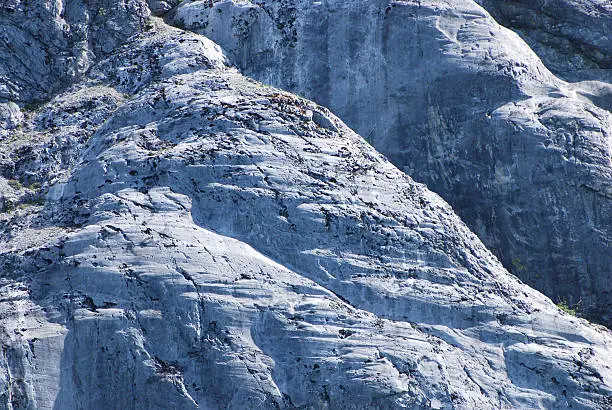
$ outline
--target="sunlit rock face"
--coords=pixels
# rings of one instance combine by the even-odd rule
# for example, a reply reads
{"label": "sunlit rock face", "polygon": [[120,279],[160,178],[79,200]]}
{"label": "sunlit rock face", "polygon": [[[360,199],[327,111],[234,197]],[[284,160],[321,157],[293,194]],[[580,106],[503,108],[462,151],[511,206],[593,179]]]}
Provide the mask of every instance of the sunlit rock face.
{"label": "sunlit rock face", "polygon": [[102,57],[124,42],[127,38],[144,30],[150,13],[145,0],[1,0],[0,5],[0,102],[9,100],[31,106],[47,99],[83,75],[97,58]]}
{"label": "sunlit rock face", "polygon": [[0,407],[49,409],[332,408],[362,409],[379,408],[469,409],[526,408],[607,408],[612,402],[612,336],[608,330],[560,311],[549,299],[511,276],[442,199],[400,171],[326,109],[300,97],[254,82],[233,69],[219,47],[204,37],[168,27],[159,21],[94,65],[85,77],[35,111],[26,111],[17,129],[0,129],[3,206],[0,228],[0,290],[1,340]]}
{"label": "sunlit rock face", "polygon": [[[417,1],[347,0],[338,1],[184,1],[166,17],[172,24],[204,34],[220,44],[243,72],[266,83],[291,90],[328,107],[405,172],[443,196],[470,227],[513,273],[553,298],[578,305],[585,316],[609,325],[612,321],[612,251],[612,213],[611,116],[612,86],[609,82],[610,34],[612,15],[608,2],[560,1],[548,2],[480,0],[502,23],[517,28],[537,54],[515,33],[501,26],[475,1]],[[568,83],[552,74],[547,66],[564,79],[575,79],[579,83]]]}

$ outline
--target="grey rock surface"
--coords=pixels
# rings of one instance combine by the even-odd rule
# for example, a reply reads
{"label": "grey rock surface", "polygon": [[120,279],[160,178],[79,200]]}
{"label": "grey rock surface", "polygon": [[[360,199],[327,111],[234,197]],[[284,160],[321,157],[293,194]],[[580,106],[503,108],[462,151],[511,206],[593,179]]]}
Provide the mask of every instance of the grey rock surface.
{"label": "grey rock surface", "polygon": [[219,47],[206,38],[156,23],[152,30],[134,38],[92,67],[86,77],[25,117],[18,131],[2,130],[2,192],[11,192],[12,207],[4,210],[0,227],[0,340],[0,407],[49,409],[348,408],[498,409],[503,408],[606,408],[612,404],[611,332],[561,311],[549,299],[511,276],[441,198],[404,174],[324,108],[306,100],[250,80],[231,67]]}
{"label": "grey rock surface", "polygon": [[22,103],[29,106],[48,99],[84,74],[95,60],[102,57],[124,42],[131,36],[145,30],[150,12],[145,0],[1,0],[0,5],[0,102],[7,100]]}
{"label": "grey rock surface", "polygon": [[149,7],[152,13],[157,16],[162,16],[169,11],[181,1],[179,0],[167,0],[169,1],[161,0],[148,0]]}
{"label": "grey rock surface", "polygon": [[24,117],[22,112],[19,106],[13,102],[7,102],[5,103],[0,103],[0,128],[5,129],[13,129],[18,127],[22,122]]}
{"label": "grey rock surface", "polygon": [[612,16],[612,3],[605,0],[551,0],[543,1],[521,0],[508,1],[498,0],[477,0],[478,3],[488,10],[499,23],[518,32],[521,36],[539,56],[548,68],[561,77],[573,81],[607,78],[608,82],[612,82]]}
{"label": "grey rock surface", "polygon": [[[184,1],[167,16],[170,23],[207,35],[222,46],[244,73],[264,82],[296,92],[331,109],[407,174],[441,194],[511,272],[556,300],[579,306],[586,317],[612,325],[612,114],[612,84],[602,81],[609,70],[610,3],[599,1],[504,2],[480,1],[498,15],[524,29],[527,38],[544,44],[535,50],[556,72],[573,73],[582,81],[570,84],[552,74],[534,51],[515,33],[498,24],[485,9],[470,0],[442,1],[345,0],[341,1],[225,0],[221,1]],[[585,61],[582,66],[560,66],[560,62],[573,60],[572,51]],[[575,51],[564,46],[568,41],[580,45]],[[590,67],[594,78],[585,75]]]}

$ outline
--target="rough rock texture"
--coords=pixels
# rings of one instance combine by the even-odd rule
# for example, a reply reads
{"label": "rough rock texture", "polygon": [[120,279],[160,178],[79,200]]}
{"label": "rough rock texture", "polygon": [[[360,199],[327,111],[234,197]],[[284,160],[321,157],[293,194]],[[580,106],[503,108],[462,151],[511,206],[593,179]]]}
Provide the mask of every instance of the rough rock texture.
{"label": "rough rock texture", "polygon": [[19,106],[13,102],[8,102],[4,103],[0,103],[0,129],[13,129],[18,127],[23,120],[23,114]]}
{"label": "rough rock texture", "polygon": [[[556,78],[518,35],[498,24],[486,11],[471,0],[441,1],[332,0],[323,2],[274,0],[226,1],[184,1],[168,15],[168,21],[206,35],[221,45],[244,72],[266,83],[284,87],[330,108],[404,171],[442,195],[510,270],[551,297],[577,306],[591,319],[612,325],[612,115],[612,85],[598,80],[571,84]],[[585,68],[609,69],[610,6],[601,1],[501,2],[481,1],[512,23],[514,16],[522,16],[528,37],[543,43],[537,50],[557,71],[570,72],[569,67],[557,67],[561,60],[573,61],[565,43],[576,42]]]}
{"label": "rough rock texture", "polygon": [[150,13],[145,0],[0,0],[0,101],[9,100],[30,105],[45,100],[81,76],[97,58],[102,57],[116,47],[124,43],[127,38],[142,31],[146,26]]}
{"label": "rough rock texture", "polygon": [[2,355],[0,359],[0,404],[1,408],[77,409],[300,408],[606,408],[612,404],[612,336],[608,330],[562,312],[551,301],[510,275],[442,199],[398,170],[333,115],[314,103],[249,80],[230,67],[218,46],[207,39],[159,24],[93,66],[87,77],[34,112],[27,112],[18,130],[2,130],[2,191],[8,197],[0,231],[0,304]]}
{"label": "rough rock texture", "polygon": [[574,81],[589,79],[600,79],[602,75],[611,83],[612,55],[612,3],[606,0],[515,0],[511,1],[497,0],[477,0],[477,2],[487,9],[500,24],[517,31],[540,57],[549,69],[564,78]]}

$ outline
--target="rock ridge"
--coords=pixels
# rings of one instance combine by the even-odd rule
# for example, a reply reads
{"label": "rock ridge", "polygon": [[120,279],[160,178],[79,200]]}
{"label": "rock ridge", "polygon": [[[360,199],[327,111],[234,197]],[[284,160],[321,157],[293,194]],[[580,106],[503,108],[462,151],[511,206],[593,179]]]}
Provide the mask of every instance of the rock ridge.
{"label": "rock ridge", "polygon": [[[612,208],[612,132],[609,34],[612,16],[608,3],[601,1],[478,1],[484,8],[472,1],[409,1],[357,0],[345,1],[225,0],[212,2],[184,1],[166,15],[167,22],[208,36],[221,45],[246,75],[315,100],[333,111],[402,170],[444,197],[512,273],[557,301],[580,307],[583,315],[604,324],[611,324]],[[502,23],[518,30],[533,50],[515,33],[497,24],[488,11]]]}
{"label": "rock ridge", "polygon": [[0,228],[0,307],[3,354],[0,358],[0,404],[6,408],[353,408],[605,408],[611,404],[612,372],[609,362],[612,340],[609,330],[562,312],[549,299],[511,276],[442,199],[400,171],[326,109],[310,101],[251,80],[232,68],[220,47],[205,37],[172,28],[153,18],[149,28],[116,48],[90,68],[83,78],[36,110],[26,112],[18,128],[2,130],[3,170],[4,218]]}

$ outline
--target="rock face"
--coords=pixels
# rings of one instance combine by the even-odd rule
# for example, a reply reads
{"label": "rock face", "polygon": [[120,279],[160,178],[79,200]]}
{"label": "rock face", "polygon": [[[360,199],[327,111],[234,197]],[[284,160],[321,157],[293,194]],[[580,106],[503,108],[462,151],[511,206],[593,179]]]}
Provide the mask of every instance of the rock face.
{"label": "rock face", "polygon": [[31,104],[45,100],[65,87],[86,72],[97,57],[102,57],[124,42],[129,37],[144,30],[150,12],[145,0],[126,0],[119,2],[111,0],[1,0],[0,5],[0,101],[9,100]]}
{"label": "rock face", "polygon": [[231,68],[219,47],[206,38],[153,22],[150,28],[94,65],[85,77],[35,111],[27,111],[18,129],[1,131],[4,210],[0,234],[0,289],[1,340],[0,407],[5,408],[75,409],[303,408],[606,408],[612,404],[611,333],[561,311],[548,299],[511,276],[442,199],[401,172],[327,110],[311,102],[250,80]]}
{"label": "rock face", "polygon": [[608,1],[480,1],[505,23],[520,30],[551,68],[564,77],[585,80],[570,84],[554,76],[519,36],[498,24],[485,10],[471,0],[433,1],[332,0],[324,2],[271,0],[256,1],[214,1],[184,1],[168,15],[168,22],[206,35],[221,45],[244,72],[266,83],[292,90],[328,107],[404,171],[442,195],[473,230],[513,273],[553,298],[578,305],[588,318],[612,325],[612,164],[612,117],[609,111],[612,99],[612,85],[595,79],[605,77],[610,68],[610,30],[612,15]]}
{"label": "rock face", "polygon": [[499,23],[518,32],[551,70],[562,77],[572,81],[606,78],[609,83],[612,78],[612,39],[610,29],[612,25],[612,4],[604,0],[557,0],[541,1],[517,0],[513,1],[491,0],[477,0],[478,3],[488,10]]}

